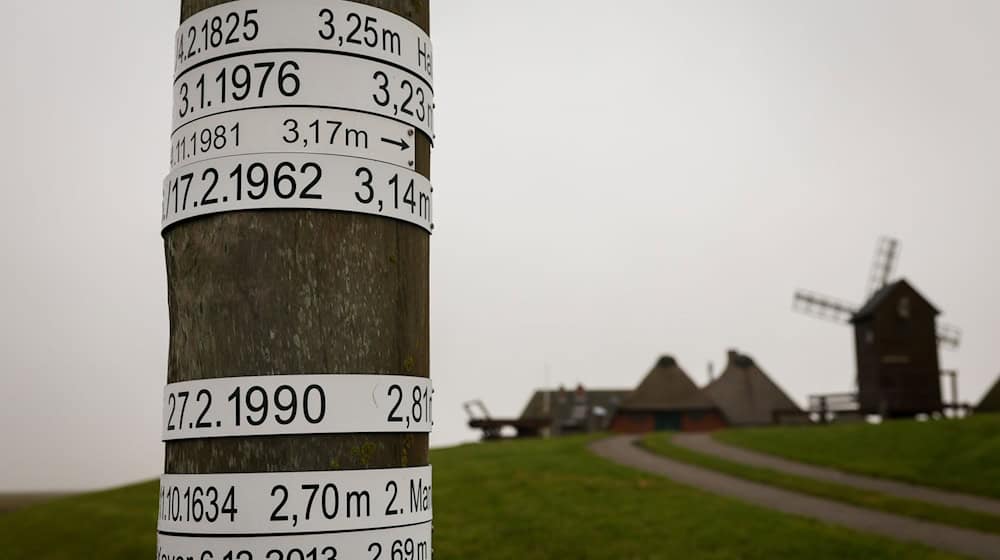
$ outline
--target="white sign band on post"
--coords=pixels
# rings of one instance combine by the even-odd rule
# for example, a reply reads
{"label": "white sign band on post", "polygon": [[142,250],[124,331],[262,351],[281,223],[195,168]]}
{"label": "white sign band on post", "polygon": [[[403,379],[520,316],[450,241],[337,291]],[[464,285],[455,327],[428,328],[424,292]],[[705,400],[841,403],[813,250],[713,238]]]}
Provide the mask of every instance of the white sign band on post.
{"label": "white sign band on post", "polygon": [[173,535],[162,533],[158,534],[156,560],[379,560],[430,560],[432,556],[432,530],[431,521],[414,525],[365,531],[285,536],[198,537]]}
{"label": "white sign band on post", "polygon": [[171,172],[164,181],[161,214],[163,230],[178,221],[199,216],[239,210],[290,209],[335,210],[385,216],[414,224],[430,232],[432,228],[432,188],[430,182],[420,174],[391,164],[354,157],[329,155],[265,153],[223,157],[180,167]]}
{"label": "white sign band on post", "polygon": [[292,534],[386,528],[432,521],[431,466],[418,467],[335,471],[180,475],[165,474],[161,477],[158,528],[160,532],[191,535]]}
{"label": "white sign band on post", "polygon": [[430,86],[433,78],[432,49],[429,36],[418,26],[404,18],[382,9],[342,0],[299,0],[292,2],[275,3],[262,0],[239,0],[201,11],[184,21],[175,34],[175,75],[179,75],[205,61],[250,51],[298,49],[313,49],[373,58],[396,65],[421,78]]}
{"label": "white sign band on post", "polygon": [[276,107],[229,112],[201,119],[180,128],[171,136],[170,169],[218,157],[249,154],[278,153],[305,153],[362,157],[413,169],[415,163],[414,128],[396,121],[364,113],[343,110],[284,107]]}
{"label": "white sign band on post", "polygon": [[243,55],[206,63],[183,75],[174,85],[173,132],[192,122],[228,112],[252,108],[275,107],[295,107],[352,110],[386,117],[417,128],[433,139],[433,94],[428,87],[408,73],[380,62],[346,56],[294,51]]}
{"label": "white sign band on post", "polygon": [[301,434],[350,433],[425,433],[431,431],[433,390],[429,378],[379,374],[289,374],[283,375],[228,377],[171,383],[165,387],[162,432],[163,441],[199,438]]}

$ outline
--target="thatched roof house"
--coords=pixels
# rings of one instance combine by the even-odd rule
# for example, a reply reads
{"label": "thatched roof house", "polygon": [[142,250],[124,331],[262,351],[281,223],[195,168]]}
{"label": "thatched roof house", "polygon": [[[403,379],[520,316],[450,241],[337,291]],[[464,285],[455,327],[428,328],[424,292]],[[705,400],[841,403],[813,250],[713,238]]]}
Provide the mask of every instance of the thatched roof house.
{"label": "thatched roof house", "polygon": [[657,430],[671,430],[698,431],[716,429],[724,426],[724,420],[718,408],[693,382],[672,357],[662,356],[634,391],[625,399],[612,422],[612,429],[619,432],[636,433]]}
{"label": "thatched roof house", "polygon": [[728,353],[728,363],[723,373],[704,388],[704,392],[720,409],[729,425],[740,426],[766,425],[777,423],[781,415],[800,416],[804,414],[797,404],[764,372],[759,368],[750,356],[744,355],[731,349]]}
{"label": "thatched roof house", "polygon": [[979,404],[976,408],[976,412],[1000,412],[1000,376],[989,391],[985,395]]}

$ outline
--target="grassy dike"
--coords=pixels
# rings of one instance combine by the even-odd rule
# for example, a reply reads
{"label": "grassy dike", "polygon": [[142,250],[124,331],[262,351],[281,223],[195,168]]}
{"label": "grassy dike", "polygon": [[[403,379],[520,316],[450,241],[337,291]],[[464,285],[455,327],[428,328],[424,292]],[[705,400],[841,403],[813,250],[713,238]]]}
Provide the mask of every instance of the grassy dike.
{"label": "grassy dike", "polygon": [[[684,558],[736,559],[810,558],[815,559],[872,558],[944,559],[956,556],[912,544],[897,542],[747,505],[680,486],[662,478],[643,474],[595,457],[586,448],[589,438],[574,438],[474,444],[433,451],[435,524],[434,557],[440,559],[492,559],[545,560],[566,558],[643,560]],[[149,558],[153,557],[157,490],[154,482],[59,500],[0,516],[0,550],[4,558],[40,560],[99,558],[106,560]]]}
{"label": "grassy dike", "polygon": [[750,466],[690,450],[674,444],[670,441],[671,435],[662,433],[647,434],[639,443],[649,451],[677,460],[740,478],[788,490],[858,506],[916,518],[928,521],[993,533],[1000,534],[1000,518],[991,515],[901,498],[877,492],[858,489],[848,486],[792,475],[761,467]]}
{"label": "grassy dike", "polygon": [[907,420],[888,421],[878,425],[860,423],[810,427],[775,427],[752,429],[725,430],[714,435],[719,441],[802,462],[836,468],[841,470],[996,498],[1000,498],[1000,414],[978,414],[965,419],[922,422]]}
{"label": "grassy dike", "polygon": [[158,482],[152,481],[121,488],[59,499],[0,515],[0,557],[11,560],[86,559],[146,559],[154,557],[158,490]]}

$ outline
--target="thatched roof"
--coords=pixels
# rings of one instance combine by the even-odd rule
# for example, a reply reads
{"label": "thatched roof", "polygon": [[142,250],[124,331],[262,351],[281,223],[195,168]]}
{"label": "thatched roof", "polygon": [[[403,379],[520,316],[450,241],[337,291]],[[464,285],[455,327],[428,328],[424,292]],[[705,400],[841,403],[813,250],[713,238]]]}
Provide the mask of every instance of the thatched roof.
{"label": "thatched roof", "polygon": [[670,356],[662,356],[636,389],[622,404],[620,410],[643,411],[666,411],[709,410],[718,408],[702,392]]}
{"label": "thatched roof", "polygon": [[[567,417],[572,406],[576,403],[574,390],[539,390],[534,392],[521,414],[520,419],[553,418],[553,412],[556,418]],[[631,391],[627,389],[585,389],[586,405],[591,408],[598,406],[608,410],[611,414],[616,410]],[[548,395],[548,410],[546,411],[545,395]]]}
{"label": "thatched roof", "polygon": [[763,425],[775,423],[775,412],[802,412],[797,404],[764,372],[755,364],[752,358],[730,350],[728,363],[722,374],[704,388],[704,392],[715,402],[731,425]]}
{"label": "thatched roof", "polygon": [[985,395],[975,410],[981,412],[1000,412],[1000,376],[989,391]]}

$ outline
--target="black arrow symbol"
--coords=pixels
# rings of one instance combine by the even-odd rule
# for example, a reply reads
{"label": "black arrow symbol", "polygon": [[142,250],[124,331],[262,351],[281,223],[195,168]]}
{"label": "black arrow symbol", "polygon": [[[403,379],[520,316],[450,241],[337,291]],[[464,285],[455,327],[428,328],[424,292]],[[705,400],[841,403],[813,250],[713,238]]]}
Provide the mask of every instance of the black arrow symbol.
{"label": "black arrow symbol", "polygon": [[405,150],[409,148],[409,144],[404,140],[406,139],[401,139],[398,141],[382,137],[381,140],[386,143],[394,145],[399,147],[401,151]]}

